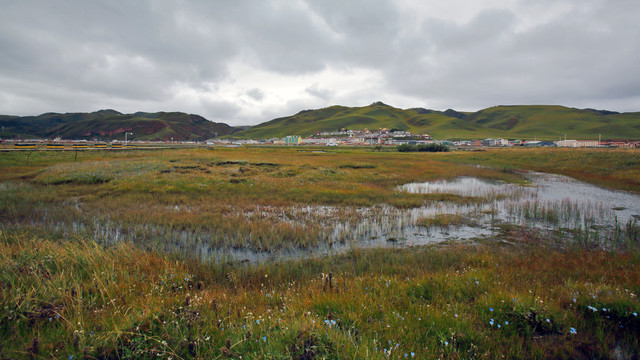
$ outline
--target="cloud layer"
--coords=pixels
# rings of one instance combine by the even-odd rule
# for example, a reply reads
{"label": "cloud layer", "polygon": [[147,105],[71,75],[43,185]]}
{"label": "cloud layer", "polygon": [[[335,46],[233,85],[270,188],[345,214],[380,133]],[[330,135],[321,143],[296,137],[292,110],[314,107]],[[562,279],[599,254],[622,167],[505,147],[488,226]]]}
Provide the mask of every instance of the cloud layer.
{"label": "cloud layer", "polygon": [[146,111],[185,111],[234,125],[254,124],[307,109],[339,104],[357,107],[378,100],[400,107],[471,110],[502,104],[554,104],[640,112],[640,72],[636,63],[640,57],[640,26],[636,18],[640,11],[640,2],[633,0],[539,0],[430,1],[416,0],[285,0],[183,1],[175,0],[107,1],[84,1],[8,0],[0,13],[0,108],[2,114],[33,115],[48,111],[67,112],[112,108],[123,112]]}

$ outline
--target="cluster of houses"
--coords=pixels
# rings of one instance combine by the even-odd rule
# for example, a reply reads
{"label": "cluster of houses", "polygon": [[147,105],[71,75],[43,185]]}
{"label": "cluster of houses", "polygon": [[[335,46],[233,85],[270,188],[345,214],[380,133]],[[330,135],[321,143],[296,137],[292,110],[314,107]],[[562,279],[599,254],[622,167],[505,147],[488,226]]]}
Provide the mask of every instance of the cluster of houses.
{"label": "cluster of houses", "polygon": [[217,139],[210,143],[247,144],[301,145],[345,146],[402,145],[402,144],[419,145],[434,143],[459,147],[506,147],[513,146],[536,147],[561,147],[580,148],[613,147],[640,148],[640,140],[615,139],[602,141],[598,140],[569,140],[549,141],[527,140],[510,140],[502,138],[495,139],[491,138],[478,140],[451,141],[445,140],[434,140],[429,134],[414,134],[410,132],[395,129],[363,130],[352,130],[342,129],[338,131],[317,132],[306,138],[295,135],[291,135],[284,138],[277,138],[261,140],[229,140]]}
{"label": "cluster of houses", "polygon": [[548,141],[526,140],[528,141],[501,139],[486,139],[482,140],[456,141],[452,145],[461,146],[490,147],[511,146],[540,147],[557,147],[580,148],[616,147],[625,148],[640,148],[640,140],[619,139],[607,140],[603,141],[597,140],[570,140]]}

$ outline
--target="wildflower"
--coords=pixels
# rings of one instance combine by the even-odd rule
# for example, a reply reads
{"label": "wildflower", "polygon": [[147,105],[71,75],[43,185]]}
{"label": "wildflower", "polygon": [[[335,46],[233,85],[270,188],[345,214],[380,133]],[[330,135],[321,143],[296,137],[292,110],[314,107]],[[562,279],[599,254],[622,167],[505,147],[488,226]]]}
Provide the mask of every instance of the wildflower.
{"label": "wildflower", "polygon": [[575,328],[574,327],[570,327],[570,334],[577,334],[577,332]]}
{"label": "wildflower", "polygon": [[415,357],[415,353],[413,352],[410,353],[410,354],[412,358]]}
{"label": "wildflower", "polygon": [[504,322],[505,325],[509,325],[509,322],[507,321]]}
{"label": "wildflower", "polygon": [[492,318],[489,323],[492,327],[494,325],[494,321]]}
{"label": "wildflower", "polygon": [[637,312],[634,312],[633,314],[636,318],[637,316]]}
{"label": "wildflower", "polygon": [[501,325],[499,324],[496,326],[499,328],[501,328]]}
{"label": "wildflower", "polygon": [[477,281],[475,281],[476,285],[479,285],[479,281],[475,280]]}
{"label": "wildflower", "polygon": [[448,341],[444,341],[444,345],[447,346],[448,346],[449,342],[448,344]]}
{"label": "wildflower", "polygon": [[493,312],[494,310],[491,306],[489,309],[490,312]]}
{"label": "wildflower", "polygon": [[549,320],[547,317],[546,322],[550,323],[551,322],[550,319]]}
{"label": "wildflower", "polygon": [[264,337],[262,338],[265,343],[267,339],[266,336],[262,336]]}
{"label": "wildflower", "polygon": [[72,360],[73,359],[73,355],[71,355],[67,358],[70,360]]}
{"label": "wildflower", "polygon": [[260,322],[259,318],[257,321],[256,319],[256,323],[259,324]]}
{"label": "wildflower", "polygon": [[576,298],[573,298],[572,300],[575,304],[577,300],[576,299]]}

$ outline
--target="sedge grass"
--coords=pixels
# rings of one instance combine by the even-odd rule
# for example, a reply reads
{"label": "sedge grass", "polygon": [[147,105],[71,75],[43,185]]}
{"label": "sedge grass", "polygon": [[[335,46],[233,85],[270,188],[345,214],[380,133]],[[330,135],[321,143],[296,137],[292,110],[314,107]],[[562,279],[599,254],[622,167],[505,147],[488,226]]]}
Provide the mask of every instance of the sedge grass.
{"label": "sedge grass", "polygon": [[[404,354],[418,358],[518,357],[537,358],[607,357],[617,353],[638,357],[640,275],[637,255],[587,250],[580,247],[564,250],[522,243],[517,247],[448,245],[407,250],[355,250],[342,256],[256,266],[236,266],[210,264],[143,251],[125,244],[102,248],[86,238],[54,243],[29,233],[1,232],[0,281],[2,288],[1,355],[12,358],[55,357],[150,358],[213,358],[231,355],[246,358],[298,357],[303,358],[405,358]],[[327,288],[323,275],[332,272],[332,286]]]}

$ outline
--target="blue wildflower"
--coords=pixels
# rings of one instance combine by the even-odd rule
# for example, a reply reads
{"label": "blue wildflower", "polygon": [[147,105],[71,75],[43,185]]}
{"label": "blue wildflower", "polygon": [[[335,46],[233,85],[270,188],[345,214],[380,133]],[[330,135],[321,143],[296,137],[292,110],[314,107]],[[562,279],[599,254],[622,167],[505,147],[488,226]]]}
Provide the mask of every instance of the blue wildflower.
{"label": "blue wildflower", "polygon": [[570,334],[577,334],[577,332],[575,328],[574,327],[570,327]]}
{"label": "blue wildflower", "polygon": [[493,312],[494,310],[491,306],[489,309],[490,312]]}

